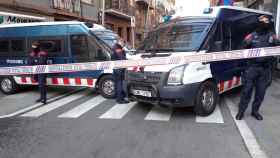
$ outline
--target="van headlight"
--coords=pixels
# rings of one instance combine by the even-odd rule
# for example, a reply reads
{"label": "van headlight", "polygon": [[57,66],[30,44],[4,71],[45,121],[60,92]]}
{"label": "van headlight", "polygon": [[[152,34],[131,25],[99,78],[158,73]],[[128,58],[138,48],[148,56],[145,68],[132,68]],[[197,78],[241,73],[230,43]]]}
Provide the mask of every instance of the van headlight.
{"label": "van headlight", "polygon": [[167,85],[180,85],[182,84],[182,80],[184,75],[184,71],[186,66],[184,65],[185,66],[181,66],[174,68],[171,70],[170,71],[167,82]]}

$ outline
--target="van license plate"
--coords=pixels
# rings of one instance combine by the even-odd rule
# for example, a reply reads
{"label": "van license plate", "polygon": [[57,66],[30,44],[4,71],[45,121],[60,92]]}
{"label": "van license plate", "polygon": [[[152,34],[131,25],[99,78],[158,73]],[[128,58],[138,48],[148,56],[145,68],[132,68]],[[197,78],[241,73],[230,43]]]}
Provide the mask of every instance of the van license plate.
{"label": "van license plate", "polygon": [[136,90],[132,90],[132,93],[135,95],[147,97],[152,97],[152,95],[150,91]]}

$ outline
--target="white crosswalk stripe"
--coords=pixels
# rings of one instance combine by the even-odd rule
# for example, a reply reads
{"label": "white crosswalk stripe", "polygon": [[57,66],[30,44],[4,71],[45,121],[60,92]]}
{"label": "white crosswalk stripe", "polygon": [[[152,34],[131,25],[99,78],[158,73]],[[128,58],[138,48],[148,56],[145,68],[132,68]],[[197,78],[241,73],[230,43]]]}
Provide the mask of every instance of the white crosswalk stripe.
{"label": "white crosswalk stripe", "polygon": [[224,123],[223,117],[221,111],[220,107],[218,104],[214,112],[208,116],[204,117],[198,116],[196,116],[196,122],[199,123],[220,123],[220,124]]}
{"label": "white crosswalk stripe", "polygon": [[145,118],[145,120],[163,121],[169,121],[171,117],[172,113],[172,109],[159,107],[158,106],[154,106],[150,112],[149,112]]}
{"label": "white crosswalk stripe", "polygon": [[[45,114],[70,103],[81,98],[90,94],[90,91],[86,90],[87,91],[81,91],[65,97],[59,100],[57,100],[46,105],[30,111],[19,116],[21,117],[39,117]],[[92,110],[107,100],[107,99],[99,95],[98,95],[76,106],[69,110],[64,112],[57,116],[59,118],[70,118],[74,119],[78,118]],[[121,119],[133,108],[137,105],[137,102],[131,102],[127,104],[116,104],[100,116],[97,118],[102,119]],[[163,121],[168,122],[171,118],[173,113],[173,109],[160,107],[158,106],[153,106],[143,119],[149,121]],[[223,116],[219,104],[213,113],[207,117],[195,116],[196,123],[222,124],[224,123]]]}
{"label": "white crosswalk stripe", "polygon": [[62,114],[57,117],[61,118],[77,118],[89,111],[93,108],[99,105],[106,100],[106,99],[101,96],[97,96],[93,98],[78,106],[69,111]]}
{"label": "white crosswalk stripe", "polygon": [[117,104],[114,106],[109,110],[98,118],[103,119],[120,119],[124,117],[137,103],[135,102],[131,102],[127,104]]}
{"label": "white crosswalk stripe", "polygon": [[83,97],[89,94],[91,92],[87,91],[83,91],[66,97],[60,100],[53,102],[42,107],[31,111],[20,116],[25,117],[39,117],[49,112],[65,105],[68,104],[73,101]]}

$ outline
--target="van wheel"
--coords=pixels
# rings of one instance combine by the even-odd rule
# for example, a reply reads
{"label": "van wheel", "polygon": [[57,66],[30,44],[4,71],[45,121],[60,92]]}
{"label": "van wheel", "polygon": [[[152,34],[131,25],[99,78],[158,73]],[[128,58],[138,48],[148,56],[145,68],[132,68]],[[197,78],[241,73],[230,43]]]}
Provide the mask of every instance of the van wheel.
{"label": "van wheel", "polygon": [[112,75],[105,75],[107,76],[103,76],[100,80],[98,84],[98,90],[101,95],[105,98],[114,98],[115,96],[115,86],[114,79]]}
{"label": "van wheel", "polygon": [[205,81],[207,82],[202,83],[198,92],[198,94],[196,98],[195,111],[197,115],[203,116],[207,116],[209,115],[215,110],[219,95],[218,92],[217,86],[214,82],[210,81]]}
{"label": "van wheel", "polygon": [[16,83],[12,77],[3,77],[5,78],[1,78],[0,81],[0,90],[5,94],[12,94],[16,93],[19,89],[19,87]]}

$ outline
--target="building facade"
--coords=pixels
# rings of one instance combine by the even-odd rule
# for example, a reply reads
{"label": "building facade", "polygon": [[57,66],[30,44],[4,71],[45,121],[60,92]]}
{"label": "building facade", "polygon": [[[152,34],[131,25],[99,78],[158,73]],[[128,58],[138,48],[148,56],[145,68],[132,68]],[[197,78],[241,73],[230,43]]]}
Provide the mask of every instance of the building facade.
{"label": "building facade", "polygon": [[[167,13],[161,11],[163,6],[165,11],[171,10],[169,8],[174,8],[175,4],[175,0],[105,0],[105,16],[104,21],[106,28],[110,29],[117,33],[121,38],[128,42],[133,47],[140,45],[139,44],[144,38],[151,29],[161,22],[162,16]],[[99,18],[99,23],[101,23],[101,18]],[[174,2],[170,4],[169,1]],[[102,10],[102,3],[100,7]],[[163,4],[160,2],[165,2]]]}
{"label": "building facade", "polygon": [[35,16],[44,17],[49,21],[76,20],[88,22],[97,22],[99,2],[99,0],[39,0],[41,1],[35,0],[14,0],[12,1],[0,1],[0,11],[30,15]]}
{"label": "building facade", "polygon": [[[105,17],[104,19],[105,23],[104,23],[106,28],[113,30],[115,32],[122,38],[129,43],[133,43],[132,38],[132,33],[131,20],[134,16],[135,6],[134,8],[133,4],[131,0],[105,0]],[[102,6],[99,7],[102,8]]]}
{"label": "building facade", "polygon": [[[135,47],[142,41],[149,31],[159,23],[162,22],[162,16],[168,14],[175,6],[175,0],[104,0],[104,23],[105,27],[114,31],[115,32],[132,46]],[[18,0],[8,1],[0,0],[0,11],[27,15],[40,17],[44,17],[48,21],[62,21],[75,20],[101,24],[102,22],[103,0],[23,0]]]}

